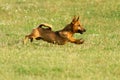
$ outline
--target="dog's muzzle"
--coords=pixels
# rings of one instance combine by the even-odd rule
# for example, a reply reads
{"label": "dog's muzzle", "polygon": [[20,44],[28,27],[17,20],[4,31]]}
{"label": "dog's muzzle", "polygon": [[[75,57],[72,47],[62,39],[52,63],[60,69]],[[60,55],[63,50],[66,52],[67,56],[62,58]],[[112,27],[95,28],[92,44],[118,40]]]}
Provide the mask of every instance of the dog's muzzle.
{"label": "dog's muzzle", "polygon": [[82,29],[84,30],[78,30],[78,33],[83,34],[83,32],[86,32],[86,29]]}

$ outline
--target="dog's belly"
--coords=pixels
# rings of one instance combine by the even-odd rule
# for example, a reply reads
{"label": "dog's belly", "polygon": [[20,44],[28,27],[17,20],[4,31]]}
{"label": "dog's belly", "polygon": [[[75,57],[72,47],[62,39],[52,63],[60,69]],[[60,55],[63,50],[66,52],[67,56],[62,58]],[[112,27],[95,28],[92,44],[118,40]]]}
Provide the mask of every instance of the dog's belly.
{"label": "dog's belly", "polygon": [[42,40],[52,43],[62,45],[66,43],[68,41],[66,39],[60,36],[54,32],[46,32],[46,33],[41,35],[42,39]]}

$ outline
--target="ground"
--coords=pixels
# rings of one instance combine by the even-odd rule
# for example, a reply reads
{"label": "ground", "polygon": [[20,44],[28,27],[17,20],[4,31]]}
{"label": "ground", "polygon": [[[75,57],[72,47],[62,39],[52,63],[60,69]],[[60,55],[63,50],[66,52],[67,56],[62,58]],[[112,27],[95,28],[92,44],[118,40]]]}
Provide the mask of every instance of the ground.
{"label": "ground", "polygon": [[[0,0],[0,80],[119,80],[120,78],[120,21],[120,0],[32,0],[34,1],[28,0]],[[52,24],[54,30],[58,30],[63,28],[66,24],[70,23],[74,15],[80,16],[80,20],[82,25],[88,31],[83,34],[75,34],[74,37],[79,38],[83,38],[85,41],[85,43],[81,45],[77,45],[72,43],[68,43],[64,45],[56,45],[52,44],[42,41],[35,41],[32,43],[29,42],[25,45],[22,44],[22,39],[23,41],[25,35],[30,33],[32,29],[36,27],[41,23],[47,23]]]}

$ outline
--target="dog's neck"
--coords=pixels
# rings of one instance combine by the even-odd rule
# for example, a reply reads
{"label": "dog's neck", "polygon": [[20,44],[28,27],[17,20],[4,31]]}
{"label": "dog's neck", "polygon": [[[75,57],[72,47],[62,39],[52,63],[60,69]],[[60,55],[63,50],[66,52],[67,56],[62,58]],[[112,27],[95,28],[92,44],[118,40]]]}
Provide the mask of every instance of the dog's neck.
{"label": "dog's neck", "polygon": [[74,25],[71,24],[69,24],[65,26],[66,27],[61,30],[63,31],[67,31],[73,34],[74,34],[72,27]]}

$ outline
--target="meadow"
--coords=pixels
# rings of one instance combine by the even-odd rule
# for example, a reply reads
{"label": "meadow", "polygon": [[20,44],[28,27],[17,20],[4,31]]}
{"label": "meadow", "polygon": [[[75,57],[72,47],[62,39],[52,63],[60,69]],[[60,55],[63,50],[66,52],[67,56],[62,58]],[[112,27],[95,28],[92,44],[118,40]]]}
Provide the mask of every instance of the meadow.
{"label": "meadow", "polygon": [[[32,0],[0,0],[0,80],[119,80],[120,78],[120,0]],[[80,16],[80,20],[83,26],[87,31],[83,34],[75,34],[74,37],[77,38],[83,38],[85,41],[85,43],[81,45],[71,44],[73,43],[68,43],[64,45],[58,45],[52,44],[42,41],[36,41],[35,39],[33,43],[28,42],[26,45],[23,45],[22,41],[25,35],[30,33],[32,29],[36,27],[41,23],[48,23],[52,25],[54,30],[58,30],[63,28],[66,24],[70,23],[74,15]]]}

